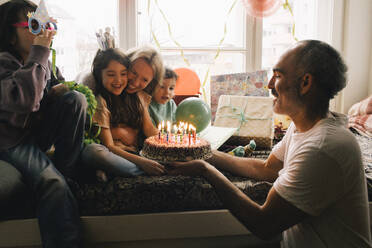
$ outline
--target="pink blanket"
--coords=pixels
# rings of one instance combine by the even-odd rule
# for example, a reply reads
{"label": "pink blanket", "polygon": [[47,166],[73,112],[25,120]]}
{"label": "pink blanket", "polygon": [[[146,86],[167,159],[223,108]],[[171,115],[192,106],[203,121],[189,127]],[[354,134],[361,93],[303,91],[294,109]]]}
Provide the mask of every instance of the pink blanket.
{"label": "pink blanket", "polygon": [[353,128],[355,129],[362,134],[372,137],[372,95],[367,98],[353,105],[350,109],[348,113],[349,117],[349,121],[348,126]]}

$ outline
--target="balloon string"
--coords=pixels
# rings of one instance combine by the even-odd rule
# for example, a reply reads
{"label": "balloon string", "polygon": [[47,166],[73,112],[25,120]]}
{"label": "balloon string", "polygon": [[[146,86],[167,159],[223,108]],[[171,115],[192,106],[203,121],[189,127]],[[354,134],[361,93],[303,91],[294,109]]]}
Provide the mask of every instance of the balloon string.
{"label": "balloon string", "polygon": [[211,66],[211,65],[215,63],[216,60],[219,56],[221,49],[222,44],[226,36],[227,32],[227,22],[228,18],[230,15],[237,2],[237,0],[235,0],[227,13],[226,18],[224,24],[224,32],[222,37],[220,40],[216,54],[213,60],[213,63],[209,65],[205,76],[202,85],[203,97],[205,102],[207,102],[206,89],[205,91],[206,84],[208,79]]}
{"label": "balloon string", "polygon": [[[156,46],[160,49],[160,44],[153,30],[152,26],[152,22],[150,20],[150,26],[151,34],[155,42]],[[148,4],[147,11],[148,16],[150,17],[150,6],[151,2],[152,1],[148,0]]]}
{"label": "balloon string", "polygon": [[298,39],[295,35],[295,24],[294,15],[291,7],[288,1],[289,0],[285,0],[285,4],[284,2],[283,7],[284,9],[288,9],[288,10],[290,13],[292,17],[293,23],[292,28],[292,32],[291,32],[293,37],[295,41],[298,41]]}
{"label": "balloon string", "polygon": [[[158,0],[155,0],[156,5],[164,20],[167,24],[168,30],[169,35],[172,41],[176,44],[178,48],[180,48],[181,57],[182,57],[185,63],[189,66],[190,66],[190,62],[186,59],[184,55],[184,51],[182,48],[182,47],[179,42],[177,42],[175,38],[173,36],[172,29],[171,31],[171,26],[165,14],[158,4]],[[151,27],[151,31],[155,40],[157,41],[156,38],[156,37],[153,31],[152,26]],[[157,42],[157,44],[160,50],[160,44]]]}
{"label": "balloon string", "polygon": [[[208,78],[211,66],[212,65],[214,64],[220,53],[222,44],[226,36],[227,32],[227,22],[228,18],[230,15],[238,0],[234,0],[234,1],[230,8],[226,16],[226,19],[224,25],[224,32],[222,37],[219,42],[216,54],[214,57],[213,62],[208,68],[202,84],[202,89],[204,101],[207,102],[206,90],[205,88]],[[179,42],[177,42],[173,36],[172,29],[171,31],[171,26],[164,12],[160,7],[158,3],[158,0],[155,0],[157,7],[168,27],[168,32],[173,42],[180,48],[181,56],[186,64],[190,67],[190,65],[189,61],[185,58],[183,49]],[[158,48],[161,49],[160,45],[152,28],[152,23],[150,20],[150,27],[152,36]],[[149,18],[150,16],[150,0],[148,0],[148,4],[147,11]]]}

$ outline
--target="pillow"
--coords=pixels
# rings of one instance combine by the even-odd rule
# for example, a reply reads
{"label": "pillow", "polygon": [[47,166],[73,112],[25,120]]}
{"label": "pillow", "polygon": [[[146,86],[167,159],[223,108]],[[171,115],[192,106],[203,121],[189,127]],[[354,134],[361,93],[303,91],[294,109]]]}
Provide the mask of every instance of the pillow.
{"label": "pillow", "polygon": [[350,116],[357,116],[369,114],[372,114],[372,95],[365,99],[355,104],[349,109],[348,114]]}

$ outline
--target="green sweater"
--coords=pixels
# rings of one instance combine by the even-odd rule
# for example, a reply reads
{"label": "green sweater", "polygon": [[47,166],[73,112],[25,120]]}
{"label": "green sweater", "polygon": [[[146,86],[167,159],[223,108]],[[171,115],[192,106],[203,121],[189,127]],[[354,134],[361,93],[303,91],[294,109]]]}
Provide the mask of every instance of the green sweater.
{"label": "green sweater", "polygon": [[160,104],[154,101],[151,102],[149,106],[149,111],[152,121],[156,127],[157,127],[159,123],[164,120],[166,123],[166,121],[170,121],[171,123],[175,123],[176,121],[176,110],[177,106],[172,98],[170,101],[165,104]]}

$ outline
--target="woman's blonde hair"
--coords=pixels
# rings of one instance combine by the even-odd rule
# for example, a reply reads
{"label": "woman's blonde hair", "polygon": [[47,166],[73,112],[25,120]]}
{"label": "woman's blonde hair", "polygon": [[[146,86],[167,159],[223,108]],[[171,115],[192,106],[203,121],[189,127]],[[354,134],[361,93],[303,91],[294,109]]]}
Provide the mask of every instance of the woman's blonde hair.
{"label": "woman's blonde hair", "polygon": [[162,83],[163,78],[165,69],[164,68],[162,57],[159,51],[153,47],[149,46],[140,46],[142,47],[138,47],[130,49],[126,52],[127,56],[128,56],[132,63],[138,59],[144,59],[150,66],[153,69],[154,75],[153,79],[144,90],[146,92],[150,94],[152,94],[153,91],[158,83]]}

